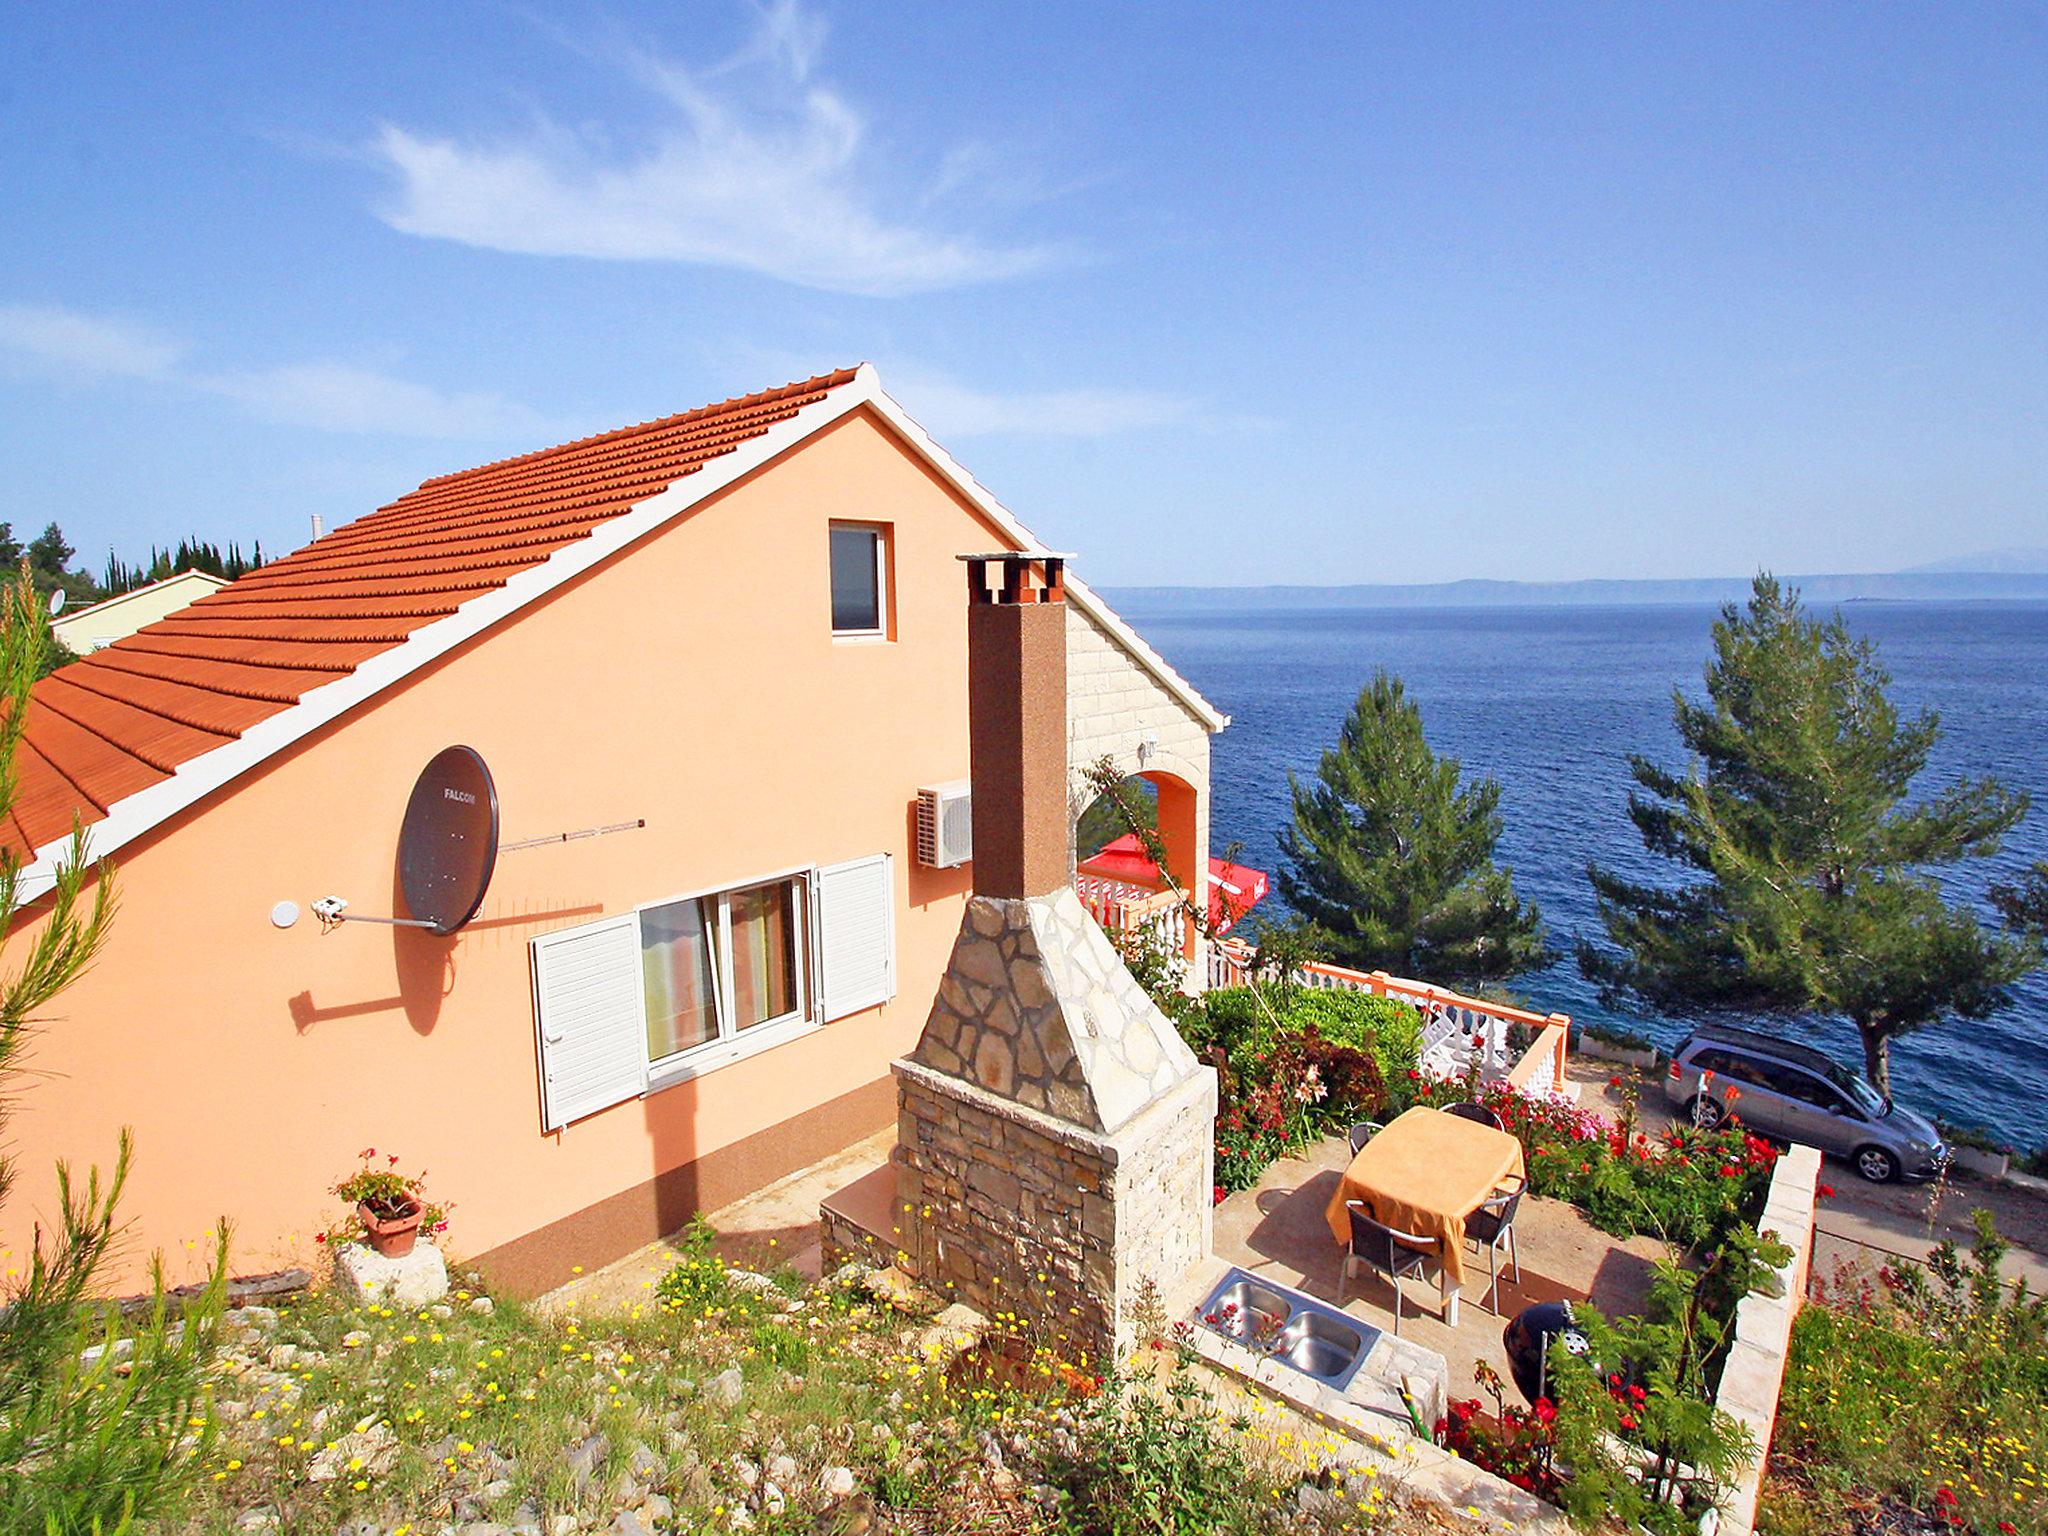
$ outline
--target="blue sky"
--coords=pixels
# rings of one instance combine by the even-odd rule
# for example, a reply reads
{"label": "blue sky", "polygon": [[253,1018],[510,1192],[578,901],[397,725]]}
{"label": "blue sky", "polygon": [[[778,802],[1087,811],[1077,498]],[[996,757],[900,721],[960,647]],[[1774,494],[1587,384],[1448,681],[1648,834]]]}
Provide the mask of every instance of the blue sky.
{"label": "blue sky", "polygon": [[1079,551],[1097,583],[1441,580],[1892,569],[1976,549],[2048,542],[2048,13],[2027,6],[1399,7],[723,4],[520,7],[451,0],[438,6],[11,6],[0,74],[0,515],[29,530],[56,516],[91,560],[195,533],[285,549],[440,472],[859,360],[1043,538]]}

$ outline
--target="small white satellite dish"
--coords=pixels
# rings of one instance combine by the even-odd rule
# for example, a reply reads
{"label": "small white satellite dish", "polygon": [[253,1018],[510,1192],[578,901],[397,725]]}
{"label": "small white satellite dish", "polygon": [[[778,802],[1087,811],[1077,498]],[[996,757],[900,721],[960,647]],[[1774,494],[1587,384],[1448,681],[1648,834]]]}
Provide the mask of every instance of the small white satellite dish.
{"label": "small white satellite dish", "polygon": [[53,590],[48,601],[48,613],[51,618],[57,617],[62,611],[65,605],[67,596],[66,592],[61,589]]}
{"label": "small white satellite dish", "polygon": [[297,903],[289,900],[281,900],[274,905],[270,913],[270,920],[278,929],[289,929],[296,923],[300,915],[300,909]]}

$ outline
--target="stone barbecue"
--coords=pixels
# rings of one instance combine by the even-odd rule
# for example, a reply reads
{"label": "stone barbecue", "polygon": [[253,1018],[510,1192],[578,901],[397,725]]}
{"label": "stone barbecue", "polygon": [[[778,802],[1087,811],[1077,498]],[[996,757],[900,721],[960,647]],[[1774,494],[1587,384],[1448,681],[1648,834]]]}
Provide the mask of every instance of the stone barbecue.
{"label": "stone barbecue", "polygon": [[[975,888],[924,1032],[912,1055],[893,1064],[900,1098],[896,1180],[906,1254],[921,1281],[985,1313],[1010,1312],[1042,1327],[1054,1348],[1105,1364],[1130,1346],[1134,1311],[1149,1286],[1161,1299],[1209,1253],[1215,1080],[1139,986],[1071,887],[1062,562],[1058,557],[987,556],[970,558],[969,638]],[[1000,566],[1000,587],[988,587],[988,566]]]}

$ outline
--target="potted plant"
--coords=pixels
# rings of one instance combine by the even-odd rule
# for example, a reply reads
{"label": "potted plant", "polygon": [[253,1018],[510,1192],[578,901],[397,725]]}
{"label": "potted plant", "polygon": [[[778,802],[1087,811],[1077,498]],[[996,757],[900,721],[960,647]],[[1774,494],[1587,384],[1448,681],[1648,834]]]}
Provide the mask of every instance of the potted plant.
{"label": "potted plant", "polygon": [[382,1166],[378,1166],[374,1147],[360,1153],[364,1166],[332,1187],[330,1191],[354,1208],[350,1217],[334,1232],[321,1234],[321,1241],[356,1241],[365,1243],[381,1256],[396,1258],[410,1254],[421,1230],[435,1235],[447,1227],[446,1208],[424,1199],[424,1171],[411,1176],[397,1173],[398,1155],[387,1154]]}

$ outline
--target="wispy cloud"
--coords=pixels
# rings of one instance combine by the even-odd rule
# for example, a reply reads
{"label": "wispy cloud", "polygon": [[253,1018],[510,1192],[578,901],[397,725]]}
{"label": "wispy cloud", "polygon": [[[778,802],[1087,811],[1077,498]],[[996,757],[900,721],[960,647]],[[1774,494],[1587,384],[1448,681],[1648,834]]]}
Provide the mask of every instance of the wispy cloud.
{"label": "wispy cloud", "polygon": [[236,373],[191,377],[191,384],[237,401],[266,418],[333,431],[443,439],[482,439],[549,434],[559,429],[539,412],[498,395],[480,392],[450,393],[375,370],[340,363],[318,362]]}
{"label": "wispy cloud", "polygon": [[[1040,271],[1071,254],[1044,243],[1003,243],[938,225],[941,205],[962,202],[974,160],[948,154],[932,172],[932,191],[884,184],[873,169],[865,117],[838,92],[814,78],[823,46],[824,22],[791,0],[764,8],[755,32],[743,50],[710,68],[693,70],[640,50],[612,49],[607,60],[663,103],[667,119],[638,151],[622,156],[596,131],[574,132],[545,122],[521,141],[468,142],[386,123],[370,146],[371,157],[396,179],[381,215],[395,230],[523,254],[698,263],[750,271],[817,289],[870,296],[891,296],[1002,280]],[[892,202],[918,215],[918,223],[887,211]]]}
{"label": "wispy cloud", "polygon": [[0,305],[0,345],[52,368],[81,375],[157,380],[171,376],[181,352],[171,340],[134,323],[46,306]]}
{"label": "wispy cloud", "polygon": [[537,411],[494,394],[470,392],[449,393],[372,368],[334,361],[314,361],[257,369],[209,370],[185,364],[186,349],[158,332],[132,322],[50,306],[0,305],[0,347],[22,359],[77,377],[141,380],[228,399],[267,419],[329,431],[436,439],[484,439],[548,433],[557,429]]}

